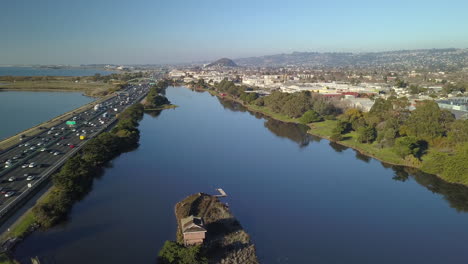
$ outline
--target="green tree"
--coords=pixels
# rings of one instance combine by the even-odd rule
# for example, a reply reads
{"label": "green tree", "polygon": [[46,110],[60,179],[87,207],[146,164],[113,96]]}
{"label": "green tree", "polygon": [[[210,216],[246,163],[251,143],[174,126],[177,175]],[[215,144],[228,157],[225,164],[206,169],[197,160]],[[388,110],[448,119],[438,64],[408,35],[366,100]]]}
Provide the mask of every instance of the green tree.
{"label": "green tree", "polygon": [[374,126],[362,126],[364,127],[360,127],[357,131],[357,141],[361,143],[372,143],[376,138],[377,134],[376,130]]}
{"label": "green tree", "polygon": [[452,123],[448,132],[448,136],[449,140],[452,144],[458,144],[468,142],[468,120],[457,120]]}
{"label": "green tree", "polygon": [[429,141],[438,137],[443,136],[446,132],[445,126],[448,126],[451,121],[453,121],[453,115],[449,115],[445,112],[441,111],[437,103],[433,101],[426,100],[418,104],[415,110],[411,114],[405,124],[406,128],[406,133],[410,136],[415,136],[415,137]]}
{"label": "green tree", "polygon": [[307,110],[309,111],[305,112],[299,120],[302,124],[309,124],[309,123],[322,121],[323,119],[318,113],[313,110]]}
{"label": "green tree", "polygon": [[207,258],[202,257],[200,253],[200,246],[185,247],[175,242],[171,241],[166,241],[163,247],[160,251],[158,255],[158,263],[163,264],[205,264],[209,262],[205,259]]}
{"label": "green tree", "polygon": [[406,156],[411,155],[417,158],[420,158],[425,152],[427,148],[427,143],[414,137],[402,137],[396,139],[394,147],[393,147],[396,154],[398,154],[401,158],[405,158]]}

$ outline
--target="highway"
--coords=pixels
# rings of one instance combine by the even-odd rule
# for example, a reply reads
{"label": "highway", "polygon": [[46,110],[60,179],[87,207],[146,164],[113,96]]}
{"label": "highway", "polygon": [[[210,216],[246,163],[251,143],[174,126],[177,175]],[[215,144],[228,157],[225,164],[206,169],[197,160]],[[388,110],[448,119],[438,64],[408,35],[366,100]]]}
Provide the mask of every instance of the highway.
{"label": "highway", "polygon": [[[116,115],[145,96],[149,89],[149,85],[145,84],[140,85],[130,85],[115,96],[105,101],[100,103],[99,107],[91,108],[74,116],[70,121],[75,121],[77,125],[67,125],[65,120],[54,128],[48,129],[33,137],[23,139],[21,143],[0,154],[0,218],[4,215],[9,208],[29,190],[28,184],[32,186],[43,178],[47,177],[84,144],[90,139],[96,136],[103,130],[107,129],[108,125],[114,120]],[[80,139],[83,135],[86,139]]]}

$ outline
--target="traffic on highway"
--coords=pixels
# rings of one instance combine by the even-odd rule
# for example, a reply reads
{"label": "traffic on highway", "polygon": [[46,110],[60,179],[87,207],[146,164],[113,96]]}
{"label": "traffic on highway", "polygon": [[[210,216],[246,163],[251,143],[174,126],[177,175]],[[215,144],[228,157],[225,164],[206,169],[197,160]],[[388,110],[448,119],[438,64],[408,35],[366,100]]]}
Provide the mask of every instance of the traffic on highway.
{"label": "traffic on highway", "polygon": [[138,84],[136,85],[129,85],[124,89],[116,93],[116,95],[106,100],[83,112],[77,113],[69,120],[64,120],[58,125],[49,129],[42,128],[43,131],[37,135],[30,137],[24,136],[19,144],[0,154],[0,216],[5,214],[3,211],[13,203],[16,198],[33,187],[42,177],[47,177],[54,171],[62,165],[64,161],[72,155],[88,140],[96,136],[101,132],[107,129],[111,123],[115,120],[116,115],[129,106],[140,100],[142,100],[149,90],[149,84]]}

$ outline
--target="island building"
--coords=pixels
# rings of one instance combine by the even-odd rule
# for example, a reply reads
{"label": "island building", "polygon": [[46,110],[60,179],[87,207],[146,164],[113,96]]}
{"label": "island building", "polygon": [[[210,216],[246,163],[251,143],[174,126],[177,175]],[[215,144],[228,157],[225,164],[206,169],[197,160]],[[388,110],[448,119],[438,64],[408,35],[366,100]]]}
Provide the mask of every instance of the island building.
{"label": "island building", "polygon": [[185,218],[181,219],[181,225],[183,236],[184,244],[185,246],[198,245],[202,244],[205,238],[205,234],[207,231],[204,227],[203,221],[201,217],[196,217],[192,215]]}

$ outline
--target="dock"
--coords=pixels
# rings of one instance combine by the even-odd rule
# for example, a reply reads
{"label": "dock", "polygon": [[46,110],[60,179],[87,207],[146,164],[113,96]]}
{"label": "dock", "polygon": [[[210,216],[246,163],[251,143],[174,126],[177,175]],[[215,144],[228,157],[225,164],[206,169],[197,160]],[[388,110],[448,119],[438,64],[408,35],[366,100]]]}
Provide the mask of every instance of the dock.
{"label": "dock", "polygon": [[227,197],[227,196],[226,192],[222,189],[220,188],[215,189],[221,194],[215,195],[213,196],[217,197]]}

